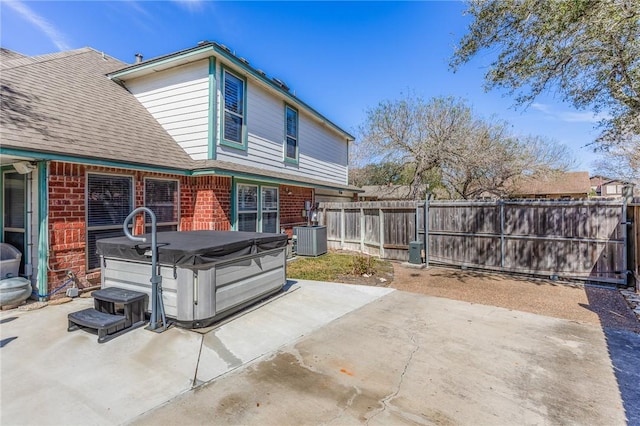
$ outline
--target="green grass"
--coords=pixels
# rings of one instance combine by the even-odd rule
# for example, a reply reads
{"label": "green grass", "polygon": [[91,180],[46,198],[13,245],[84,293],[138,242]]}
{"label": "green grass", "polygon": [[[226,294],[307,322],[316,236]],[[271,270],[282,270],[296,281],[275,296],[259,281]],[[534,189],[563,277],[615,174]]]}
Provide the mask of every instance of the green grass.
{"label": "green grass", "polygon": [[[309,257],[299,258],[287,264],[287,274],[288,278],[324,281],[336,281],[340,275],[354,275],[354,267],[358,270],[361,266],[362,261],[357,261],[367,256],[331,253],[327,254],[313,258]],[[372,263],[374,271],[380,261],[372,259]]]}

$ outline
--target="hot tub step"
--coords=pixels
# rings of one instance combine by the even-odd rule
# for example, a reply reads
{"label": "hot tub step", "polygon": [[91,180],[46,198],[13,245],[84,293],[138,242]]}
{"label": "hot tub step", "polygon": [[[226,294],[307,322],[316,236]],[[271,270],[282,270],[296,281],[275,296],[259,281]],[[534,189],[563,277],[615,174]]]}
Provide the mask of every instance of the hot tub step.
{"label": "hot tub step", "polygon": [[68,314],[68,331],[74,331],[81,328],[97,330],[98,336],[98,342],[103,343],[126,332],[130,331],[145,324],[146,322],[144,309],[146,294],[139,292],[114,287],[110,287],[93,292],[94,308],[89,308]]}
{"label": "hot tub step", "polygon": [[97,330],[99,343],[105,342],[129,330],[125,328],[126,318],[124,315],[117,315],[101,312],[93,308],[89,308],[68,314],[68,331],[74,331],[81,328],[85,328]]}

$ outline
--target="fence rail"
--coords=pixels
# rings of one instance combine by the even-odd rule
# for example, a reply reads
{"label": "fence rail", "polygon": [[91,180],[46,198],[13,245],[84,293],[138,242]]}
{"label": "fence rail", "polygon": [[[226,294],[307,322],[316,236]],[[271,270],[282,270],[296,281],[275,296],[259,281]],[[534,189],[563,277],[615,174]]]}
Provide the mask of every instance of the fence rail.
{"label": "fence rail", "polygon": [[527,200],[521,201],[461,202],[439,201],[416,202],[412,201],[339,203],[320,203],[321,223],[327,226],[328,248],[353,250],[387,259],[408,260],[408,246],[411,241],[423,241],[423,256],[426,262],[549,276],[555,275],[568,278],[620,284],[626,283],[629,245],[627,227],[631,222],[627,218],[627,205],[621,202],[601,201]]}

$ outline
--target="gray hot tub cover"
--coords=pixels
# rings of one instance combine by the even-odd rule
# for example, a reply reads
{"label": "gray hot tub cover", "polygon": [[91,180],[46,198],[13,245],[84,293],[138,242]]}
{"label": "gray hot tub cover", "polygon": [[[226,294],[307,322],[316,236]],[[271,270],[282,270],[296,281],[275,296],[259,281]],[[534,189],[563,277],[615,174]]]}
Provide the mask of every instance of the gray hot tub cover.
{"label": "gray hot tub cover", "polygon": [[[193,269],[203,269],[214,263],[225,260],[287,246],[287,234],[262,233],[231,231],[173,231],[157,233],[158,259],[159,263]],[[151,234],[145,234],[147,241],[143,243],[131,241],[126,237],[108,238],[97,240],[97,253],[105,257],[114,257],[119,259],[148,262],[150,260]]]}

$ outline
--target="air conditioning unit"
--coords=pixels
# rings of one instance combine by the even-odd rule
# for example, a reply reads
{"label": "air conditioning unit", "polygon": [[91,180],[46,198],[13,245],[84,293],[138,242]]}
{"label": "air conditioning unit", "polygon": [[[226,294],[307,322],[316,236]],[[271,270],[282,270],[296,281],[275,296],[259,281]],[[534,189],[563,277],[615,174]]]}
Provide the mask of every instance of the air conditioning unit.
{"label": "air conditioning unit", "polygon": [[318,256],[327,253],[327,231],[326,226],[301,226],[299,227],[294,227],[294,235],[296,235],[297,243],[297,254],[301,256]]}

